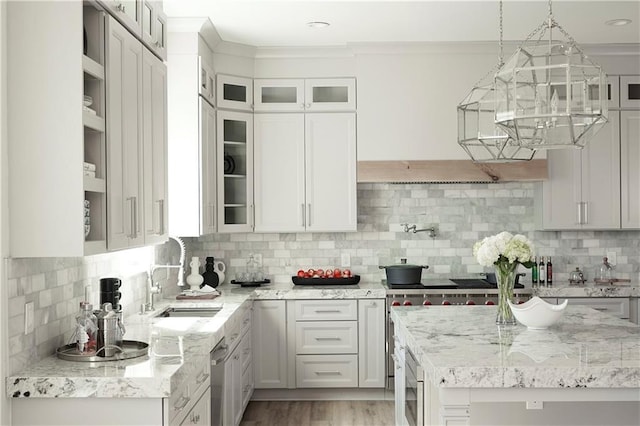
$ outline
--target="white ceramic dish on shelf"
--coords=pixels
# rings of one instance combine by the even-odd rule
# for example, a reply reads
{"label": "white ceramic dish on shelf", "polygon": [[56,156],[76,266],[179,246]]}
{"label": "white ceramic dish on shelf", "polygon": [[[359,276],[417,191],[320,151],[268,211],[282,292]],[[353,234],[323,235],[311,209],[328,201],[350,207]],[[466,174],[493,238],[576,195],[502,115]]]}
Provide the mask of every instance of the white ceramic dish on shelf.
{"label": "white ceramic dish on shelf", "polygon": [[562,315],[568,303],[568,299],[558,305],[551,304],[536,296],[526,302],[521,304],[514,304],[509,301],[509,305],[515,317],[518,321],[529,329],[534,330],[539,330],[546,329],[557,321]]}

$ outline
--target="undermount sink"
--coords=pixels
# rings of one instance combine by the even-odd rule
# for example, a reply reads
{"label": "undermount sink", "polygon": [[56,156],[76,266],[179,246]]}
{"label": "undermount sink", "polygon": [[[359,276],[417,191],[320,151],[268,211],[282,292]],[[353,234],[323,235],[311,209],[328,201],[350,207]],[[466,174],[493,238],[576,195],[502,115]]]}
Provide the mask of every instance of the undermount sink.
{"label": "undermount sink", "polygon": [[220,307],[168,307],[159,313],[154,316],[158,318],[175,317],[213,317],[223,309]]}

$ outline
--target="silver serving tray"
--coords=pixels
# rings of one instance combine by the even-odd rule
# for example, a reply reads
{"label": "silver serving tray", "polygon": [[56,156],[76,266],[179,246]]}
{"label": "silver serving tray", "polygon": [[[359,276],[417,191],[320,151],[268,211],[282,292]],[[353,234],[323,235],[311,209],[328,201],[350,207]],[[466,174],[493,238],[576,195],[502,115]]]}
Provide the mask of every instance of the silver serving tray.
{"label": "silver serving tray", "polygon": [[147,355],[149,344],[144,342],[124,340],[122,346],[120,347],[121,351],[112,356],[107,357],[103,357],[95,355],[83,355],[78,353],[75,344],[70,344],[60,347],[55,351],[58,358],[65,360],[83,362],[99,362],[123,360]]}

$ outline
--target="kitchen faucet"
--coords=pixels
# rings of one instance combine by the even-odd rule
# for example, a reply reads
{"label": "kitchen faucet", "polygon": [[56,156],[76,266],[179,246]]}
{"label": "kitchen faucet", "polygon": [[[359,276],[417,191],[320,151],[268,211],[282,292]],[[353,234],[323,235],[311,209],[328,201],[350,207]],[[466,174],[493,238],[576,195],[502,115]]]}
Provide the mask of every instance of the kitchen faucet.
{"label": "kitchen faucet", "polygon": [[412,231],[414,233],[428,231],[431,238],[435,238],[437,235],[437,228],[436,226],[432,226],[428,228],[421,229],[417,229],[417,225],[416,224],[410,225],[407,223],[403,223],[400,225],[404,227],[404,232],[408,233],[408,232]]}
{"label": "kitchen faucet", "polygon": [[161,293],[162,288],[159,282],[154,284],[153,279],[154,274],[157,269],[178,269],[178,274],[177,285],[181,287],[184,286],[184,266],[186,255],[186,249],[182,238],[170,236],[169,238],[175,240],[180,245],[180,259],[178,265],[171,265],[151,264],[147,273],[146,299],[141,310],[141,313],[155,310],[153,295]]}

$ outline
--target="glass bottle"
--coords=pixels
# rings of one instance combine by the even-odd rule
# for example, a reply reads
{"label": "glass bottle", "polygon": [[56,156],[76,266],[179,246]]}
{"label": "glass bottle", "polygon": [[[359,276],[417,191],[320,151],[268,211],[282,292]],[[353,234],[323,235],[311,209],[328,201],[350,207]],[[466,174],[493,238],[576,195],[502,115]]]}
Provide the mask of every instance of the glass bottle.
{"label": "glass bottle", "polygon": [[538,270],[537,257],[534,256],[533,260],[533,264],[531,273],[532,279],[532,286],[534,287],[538,285]]}
{"label": "glass bottle", "polygon": [[539,283],[542,287],[546,285],[546,273],[545,258],[541,256],[538,266],[539,279]]}
{"label": "glass bottle", "polygon": [[546,267],[546,278],[547,286],[550,287],[552,286],[553,269],[552,264],[550,256],[547,260]]}
{"label": "glass bottle", "polygon": [[98,329],[97,322],[97,318],[93,313],[93,305],[87,302],[80,302],[80,310],[76,317],[76,345],[79,353],[85,355],[90,355],[95,354],[97,346],[97,335]]}
{"label": "glass bottle", "polygon": [[254,258],[253,254],[251,254],[246,264],[247,277],[247,281],[251,282],[255,282],[260,281],[259,274],[259,267],[257,262]]}

